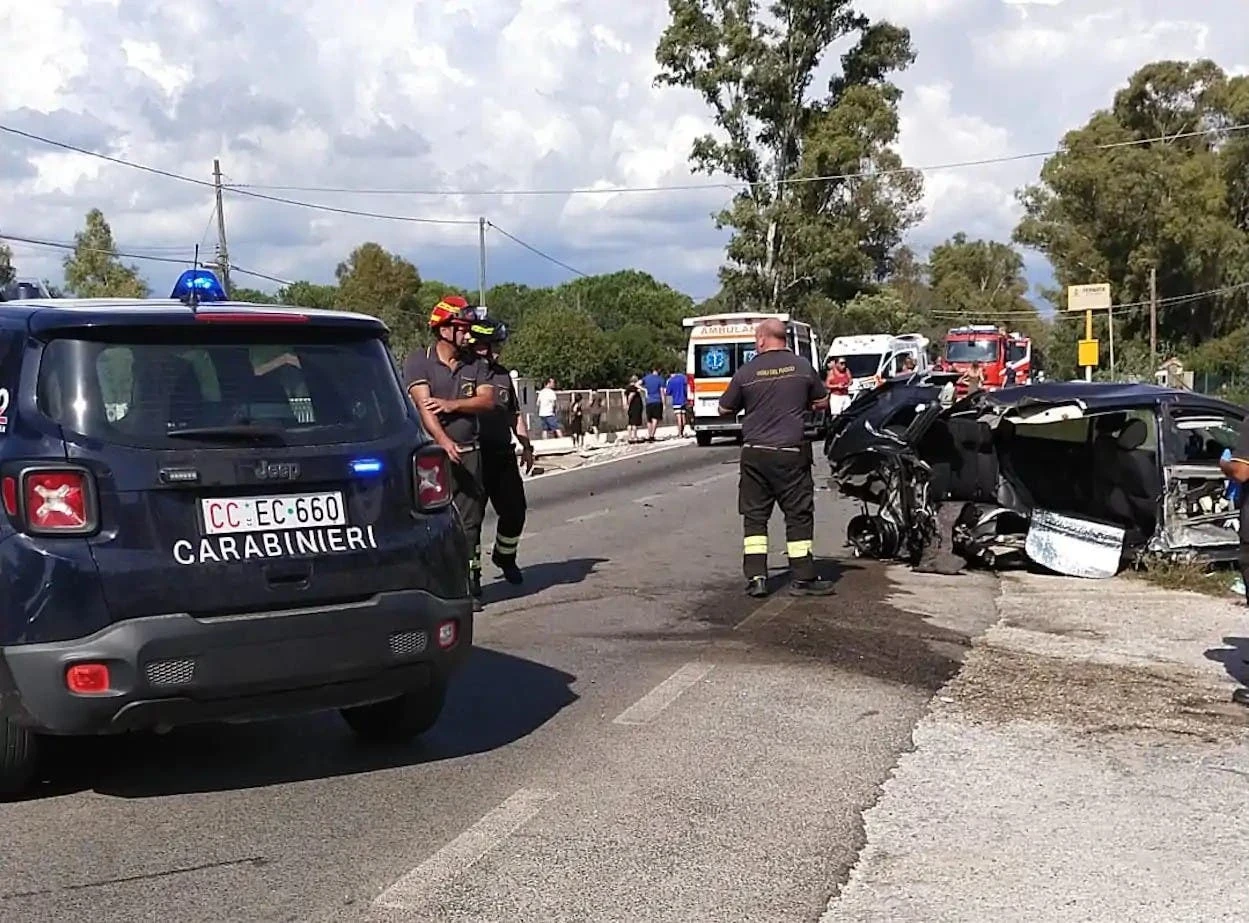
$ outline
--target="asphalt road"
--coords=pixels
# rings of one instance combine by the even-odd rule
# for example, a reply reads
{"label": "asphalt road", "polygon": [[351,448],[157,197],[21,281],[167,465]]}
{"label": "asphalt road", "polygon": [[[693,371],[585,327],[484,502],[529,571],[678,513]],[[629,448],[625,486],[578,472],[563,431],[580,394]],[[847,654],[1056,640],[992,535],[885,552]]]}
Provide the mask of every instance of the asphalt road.
{"label": "asphalt road", "polygon": [[[833,600],[749,600],[742,593],[735,448],[689,446],[543,478],[530,484],[531,518],[521,552],[528,580],[520,589],[492,582],[477,630],[477,649],[438,726],[421,743],[393,751],[361,751],[335,715],[68,745],[65,766],[35,798],[0,806],[0,919],[124,921],[637,920],[815,920],[848,873],[862,841],[861,812],[872,803],[935,689],[953,673],[975,625],[940,628],[886,602],[891,582],[881,566],[831,559],[823,565],[839,588]],[[816,551],[841,556],[846,507],[822,493]],[[783,563],[784,538],[778,513],[771,540],[776,563]]]}

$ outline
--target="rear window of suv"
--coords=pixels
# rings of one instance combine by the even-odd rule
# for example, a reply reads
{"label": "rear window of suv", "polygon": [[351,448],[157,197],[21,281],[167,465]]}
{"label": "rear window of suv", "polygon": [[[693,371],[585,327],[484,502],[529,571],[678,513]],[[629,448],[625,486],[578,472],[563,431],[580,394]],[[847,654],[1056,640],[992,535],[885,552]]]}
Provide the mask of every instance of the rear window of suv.
{"label": "rear window of suv", "polygon": [[273,332],[172,328],[140,331],[132,327],[110,331],[99,337],[53,339],[45,349],[39,371],[38,400],[42,412],[70,431],[111,443],[156,448],[171,448],[229,440],[228,429],[257,427],[287,445],[330,444],[376,440],[396,431],[406,415],[406,407],[388,351],[378,338],[353,336],[336,330],[293,337],[288,330]]}

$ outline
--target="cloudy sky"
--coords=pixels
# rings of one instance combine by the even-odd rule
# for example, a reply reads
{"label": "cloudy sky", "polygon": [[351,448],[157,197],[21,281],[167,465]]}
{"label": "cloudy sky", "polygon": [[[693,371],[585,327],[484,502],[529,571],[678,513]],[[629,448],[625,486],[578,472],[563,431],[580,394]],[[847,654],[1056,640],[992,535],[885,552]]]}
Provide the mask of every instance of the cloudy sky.
{"label": "cloudy sky", "polygon": [[[209,182],[215,156],[229,182],[269,186],[403,189],[462,194],[387,195],[256,188],[263,194],[407,218],[401,221],[337,214],[229,193],[225,209],[233,264],[287,279],[331,280],[335,264],[360,241],[375,240],[415,261],[424,276],[476,286],[478,215],[582,273],[642,268],[699,299],[713,293],[724,240],[708,216],[732,194],[724,188],[625,193],[480,195],[472,193],[708,183],[686,169],[690,141],[711,125],[699,100],[683,91],[653,88],[653,49],[668,17],[664,0],[351,0],[179,0],[45,0],[7,4],[0,14],[0,124]],[[1053,149],[1065,130],[1078,126],[1141,64],[1160,58],[1211,57],[1231,72],[1249,73],[1247,0],[862,0],[861,8],[911,28],[919,60],[903,77],[901,151],[907,164],[922,166]],[[212,189],[140,172],[0,134],[0,232],[68,242],[91,206],[106,212],[121,249],[187,260],[198,242],[212,255]],[[989,167],[933,170],[926,175],[926,219],[910,239],[920,251],[962,229],[973,236],[1007,238],[1019,215],[1012,191],[1036,176],[1040,159]],[[554,283],[572,274],[491,230],[488,239],[488,282]],[[20,273],[60,279],[60,253],[14,243]],[[157,290],[173,282],[178,266],[139,262]],[[1043,279],[1044,263],[1033,255],[1028,274]]]}

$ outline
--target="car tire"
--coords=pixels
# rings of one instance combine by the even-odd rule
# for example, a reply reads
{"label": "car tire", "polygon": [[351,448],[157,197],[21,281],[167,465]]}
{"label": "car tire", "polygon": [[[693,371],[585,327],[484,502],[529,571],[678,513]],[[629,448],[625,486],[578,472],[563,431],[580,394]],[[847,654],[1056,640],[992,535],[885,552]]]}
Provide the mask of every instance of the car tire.
{"label": "car tire", "polygon": [[699,432],[695,434],[696,436],[696,442],[699,447],[706,447],[710,446],[712,439],[711,433]]}
{"label": "car tire", "polygon": [[410,691],[398,697],[374,703],[340,709],[341,717],[362,742],[383,744],[407,742],[431,729],[440,717],[445,703],[447,687],[445,682],[437,682],[423,689]]}
{"label": "car tire", "polygon": [[0,719],[0,798],[7,798],[19,795],[25,792],[33,780],[38,762],[38,739],[30,729],[14,724],[10,719]]}

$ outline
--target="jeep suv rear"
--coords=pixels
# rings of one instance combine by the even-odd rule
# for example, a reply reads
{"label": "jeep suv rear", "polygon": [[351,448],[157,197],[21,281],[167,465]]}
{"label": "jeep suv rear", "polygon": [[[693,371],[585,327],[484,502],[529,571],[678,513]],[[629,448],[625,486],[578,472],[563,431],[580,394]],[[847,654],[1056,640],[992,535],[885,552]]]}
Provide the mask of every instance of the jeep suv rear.
{"label": "jeep suv rear", "polygon": [[362,315],[228,304],[190,306],[174,301],[63,301],[17,301],[0,306],[0,685],[0,791],[16,792],[29,783],[41,735],[93,735],[211,720],[246,720],[335,707],[363,739],[402,739],[428,730],[440,714],[448,679],[468,654],[473,633],[466,539],[451,505],[448,460],[424,432],[386,349],[384,324]]}

